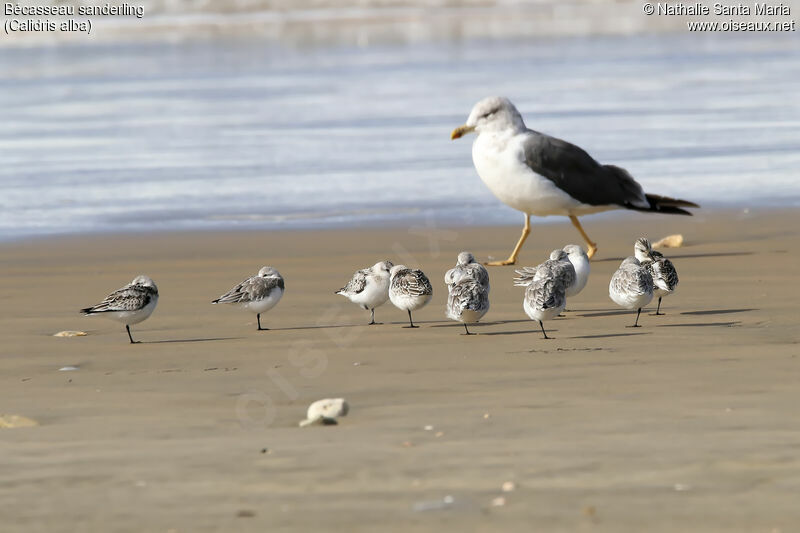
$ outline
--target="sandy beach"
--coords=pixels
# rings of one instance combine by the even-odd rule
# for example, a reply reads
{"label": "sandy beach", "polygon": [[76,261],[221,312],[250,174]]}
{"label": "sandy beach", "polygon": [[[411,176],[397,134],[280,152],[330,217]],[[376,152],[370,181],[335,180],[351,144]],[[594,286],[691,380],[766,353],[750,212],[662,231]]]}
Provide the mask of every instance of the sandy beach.
{"label": "sandy beach", "polygon": [[[197,232],[42,239],[0,245],[0,332],[0,414],[29,416],[39,426],[0,430],[0,530],[34,532],[429,531],[704,531],[786,532],[800,530],[800,415],[796,265],[800,262],[797,210],[703,210],[692,218],[626,214],[583,222],[600,247],[588,286],[547,329],[555,339],[547,341],[522,311],[522,289],[512,286],[513,267],[491,269],[491,308],[473,337],[462,336],[463,327],[444,318],[446,291],[442,277],[462,249],[481,259],[506,257],[519,235],[519,226],[397,229],[216,233]],[[615,307],[607,293],[609,277],[642,234],[657,239],[673,232],[685,235],[685,247],[665,251],[680,272],[680,289],[662,303],[666,317],[643,312],[638,330],[629,329],[634,314]],[[379,326],[366,326],[370,315],[334,293],[354,271],[384,258],[422,268],[434,284],[434,300],[414,315],[420,329],[403,329],[405,314],[388,304],[375,311]],[[141,272],[154,278],[161,300],[151,319],[131,329],[141,344],[131,346],[120,324],[77,314]],[[277,267],[286,279],[286,294],[278,306],[261,318],[270,331],[256,332],[255,316],[233,308],[210,305],[210,301],[266,264]],[[521,265],[537,265],[553,248],[581,240],[568,222],[540,226],[535,219],[533,233],[521,254]],[[327,397],[346,397],[352,410],[337,426],[297,427],[309,403]],[[53,338],[61,330],[86,330],[86,337]]]}

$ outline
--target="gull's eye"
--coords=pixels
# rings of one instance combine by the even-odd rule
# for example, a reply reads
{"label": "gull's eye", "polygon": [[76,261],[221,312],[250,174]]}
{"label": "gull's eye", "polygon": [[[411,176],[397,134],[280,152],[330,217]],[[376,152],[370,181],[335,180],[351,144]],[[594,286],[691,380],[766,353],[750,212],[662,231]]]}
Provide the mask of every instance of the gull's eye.
{"label": "gull's eye", "polygon": [[480,118],[478,119],[483,119],[488,118],[493,115],[500,110],[498,109],[500,108],[494,108],[478,117]]}

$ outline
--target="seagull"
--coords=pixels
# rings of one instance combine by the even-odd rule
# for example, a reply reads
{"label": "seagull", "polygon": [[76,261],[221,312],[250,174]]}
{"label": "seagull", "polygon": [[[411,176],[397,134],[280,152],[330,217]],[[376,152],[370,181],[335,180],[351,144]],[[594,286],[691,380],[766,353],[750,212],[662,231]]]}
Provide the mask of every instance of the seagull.
{"label": "seagull", "polygon": [[433,289],[429,280],[421,270],[417,269],[410,269],[403,265],[394,265],[390,271],[390,276],[389,297],[392,303],[398,308],[408,312],[410,324],[407,328],[418,328],[413,323],[411,312],[420,309],[426,305],[432,297]]}
{"label": "seagull", "polygon": [[371,320],[369,325],[377,324],[374,319],[375,308],[384,304],[389,298],[389,290],[390,270],[393,265],[389,260],[376,263],[371,267],[357,270],[350,281],[342,288],[335,292],[335,294],[342,295],[365,310],[371,310]]}
{"label": "seagull", "polygon": [[446,309],[446,316],[453,320],[462,322],[465,329],[466,335],[474,335],[468,331],[467,323],[477,323],[486,313],[489,309],[489,291],[488,287],[484,287],[479,281],[471,277],[463,277],[448,287],[448,297]]}
{"label": "seagull", "polygon": [[662,315],[665,313],[660,313],[660,306],[663,296],[671,294],[676,290],[679,280],[677,272],[673,264],[669,259],[665,258],[661,252],[653,250],[648,239],[641,238],[636,241],[634,249],[636,258],[647,268],[653,278],[654,290],[654,296],[658,296],[658,305],[655,315]]}
{"label": "seagull", "polygon": [[136,344],[131,335],[130,326],[146,320],[153,313],[158,301],[158,289],[152,279],[145,275],[139,275],[127,285],[107,295],[101,303],[80,310],[85,316],[94,315],[100,315],[124,324],[131,344]]}
{"label": "seagull", "polygon": [[465,251],[458,254],[456,266],[452,269],[448,270],[445,275],[445,282],[448,288],[456,283],[461,279],[465,277],[471,278],[479,282],[482,287],[488,291],[490,287],[489,280],[489,276],[488,272],[484,266],[476,262],[473,254]]}
{"label": "seagull", "polygon": [[639,260],[634,257],[627,257],[621,264],[619,268],[613,275],[609,285],[609,296],[617,304],[627,309],[637,309],[636,321],[632,327],[639,327],[638,320],[642,307],[646,306],[653,298],[653,280],[647,268],[640,264]]}
{"label": "seagull", "polygon": [[472,110],[465,125],[455,128],[451,134],[451,139],[457,139],[471,132],[478,134],[472,148],[473,162],[480,178],[497,198],[511,207],[525,214],[524,227],[520,238],[508,259],[486,263],[495,266],[515,264],[521,248],[530,232],[530,216],[567,215],[587,244],[589,259],[595,255],[597,247],[582,228],[578,216],[616,209],[623,209],[670,214],[692,215],[684,207],[700,207],[693,202],[645,193],[642,188],[625,169],[611,165],[601,165],[581,148],[562,140],[527,128],[519,112],[506,97],[488,97],[477,103]]}
{"label": "seagull", "polygon": [[259,315],[271,309],[279,302],[285,291],[284,279],[276,269],[270,266],[264,266],[259,270],[257,275],[249,278],[236,285],[225,294],[212,301],[212,304],[222,303],[229,304],[237,304],[242,308],[257,314],[257,324],[258,332],[269,328],[262,328]]}

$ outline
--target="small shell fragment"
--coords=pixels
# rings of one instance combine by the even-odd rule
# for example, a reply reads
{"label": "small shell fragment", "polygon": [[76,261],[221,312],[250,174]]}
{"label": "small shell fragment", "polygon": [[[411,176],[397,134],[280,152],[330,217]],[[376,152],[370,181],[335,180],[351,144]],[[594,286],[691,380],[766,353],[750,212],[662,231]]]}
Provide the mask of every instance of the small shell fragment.
{"label": "small shell fragment", "polygon": [[314,424],[335,425],[337,417],[346,416],[349,410],[349,405],[342,397],[335,399],[325,399],[314,402],[310,405],[307,411],[307,418],[299,423],[300,427],[303,427]]}
{"label": "small shell fragment", "polygon": [[38,422],[32,419],[19,415],[0,415],[0,429],[7,429],[39,426]]}
{"label": "small shell fragment", "polygon": [[512,481],[507,481],[503,483],[501,488],[502,492],[513,492],[516,488],[516,484]]}
{"label": "small shell fragment", "polygon": [[674,234],[665,237],[658,241],[652,244],[652,247],[656,249],[661,248],[679,248],[683,246],[684,240],[683,235],[679,234]]}
{"label": "small shell fragment", "polygon": [[54,334],[53,337],[73,337],[86,336],[89,334],[83,331],[69,330],[65,330]]}

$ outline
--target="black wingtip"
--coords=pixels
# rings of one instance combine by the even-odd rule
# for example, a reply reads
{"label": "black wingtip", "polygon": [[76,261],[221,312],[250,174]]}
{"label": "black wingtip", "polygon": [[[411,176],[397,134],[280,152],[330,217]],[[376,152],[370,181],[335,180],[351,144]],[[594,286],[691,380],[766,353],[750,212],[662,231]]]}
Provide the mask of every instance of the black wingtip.
{"label": "black wingtip", "polygon": [[85,315],[88,315],[92,313],[92,309],[91,307],[89,308],[84,308],[79,310],[79,312]]}

